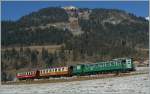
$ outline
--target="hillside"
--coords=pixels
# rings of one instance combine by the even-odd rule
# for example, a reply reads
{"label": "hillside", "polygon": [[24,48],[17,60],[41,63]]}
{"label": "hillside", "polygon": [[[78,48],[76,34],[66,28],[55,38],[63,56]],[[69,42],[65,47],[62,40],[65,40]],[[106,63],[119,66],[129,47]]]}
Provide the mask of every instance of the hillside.
{"label": "hillside", "polygon": [[[15,72],[11,73],[12,70],[15,71],[26,69],[26,70],[34,68],[44,68],[50,66],[59,66],[70,65],[80,63],[95,62],[120,57],[132,57],[136,60],[142,62],[148,58],[149,50],[144,50],[149,48],[148,42],[149,36],[148,27],[149,23],[146,19],[142,17],[138,17],[135,15],[122,10],[112,9],[96,9],[80,8],[76,8],[72,7],[72,8],[49,7],[49,8],[40,9],[39,11],[33,12],[20,18],[18,21],[2,21],[2,33],[1,31],[2,36],[1,40],[2,46],[2,72],[3,80],[13,80]],[[54,47],[53,51],[49,48],[50,46]]]}

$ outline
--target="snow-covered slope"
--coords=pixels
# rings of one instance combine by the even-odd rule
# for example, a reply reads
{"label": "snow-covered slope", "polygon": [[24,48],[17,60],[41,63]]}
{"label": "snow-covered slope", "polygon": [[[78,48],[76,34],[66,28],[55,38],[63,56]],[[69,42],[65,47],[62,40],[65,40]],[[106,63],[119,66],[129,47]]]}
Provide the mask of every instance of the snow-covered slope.
{"label": "snow-covered slope", "polygon": [[149,92],[150,88],[148,77],[148,74],[143,74],[145,75],[137,75],[125,77],[110,78],[104,79],[91,80],[83,81],[68,82],[60,83],[51,83],[45,84],[23,85],[5,85],[0,87],[0,94],[150,94]]}

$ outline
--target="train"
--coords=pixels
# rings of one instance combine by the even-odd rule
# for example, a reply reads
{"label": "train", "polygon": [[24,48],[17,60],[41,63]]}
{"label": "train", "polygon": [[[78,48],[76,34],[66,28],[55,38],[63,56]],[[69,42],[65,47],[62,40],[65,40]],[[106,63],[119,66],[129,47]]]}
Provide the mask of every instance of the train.
{"label": "train", "polygon": [[135,66],[133,62],[133,59],[131,58],[118,58],[114,59],[111,59],[113,60],[99,62],[87,64],[80,64],[67,66],[55,67],[51,67],[43,69],[38,69],[30,71],[22,72],[20,72],[16,73],[16,78],[19,80],[36,79],[46,78],[55,77],[67,77],[76,76],[89,75],[98,74],[109,73],[113,73],[126,72],[135,71]]}

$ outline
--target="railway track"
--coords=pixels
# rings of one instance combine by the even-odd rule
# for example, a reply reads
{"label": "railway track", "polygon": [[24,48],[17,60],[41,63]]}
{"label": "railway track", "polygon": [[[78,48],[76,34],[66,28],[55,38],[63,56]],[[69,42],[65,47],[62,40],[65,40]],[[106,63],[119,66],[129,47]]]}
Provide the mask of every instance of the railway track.
{"label": "railway track", "polygon": [[79,76],[65,77],[54,78],[44,79],[39,79],[29,80],[17,81],[3,82],[2,83],[2,84],[13,85],[28,84],[35,84],[48,83],[52,83],[67,82],[77,81],[88,80],[99,79],[103,79],[117,77],[131,76],[134,75],[146,74],[150,73],[148,71],[148,67],[147,69],[143,71],[144,70],[138,70],[133,72],[127,73],[121,73],[117,74],[113,73],[105,74],[88,75],[84,76]]}

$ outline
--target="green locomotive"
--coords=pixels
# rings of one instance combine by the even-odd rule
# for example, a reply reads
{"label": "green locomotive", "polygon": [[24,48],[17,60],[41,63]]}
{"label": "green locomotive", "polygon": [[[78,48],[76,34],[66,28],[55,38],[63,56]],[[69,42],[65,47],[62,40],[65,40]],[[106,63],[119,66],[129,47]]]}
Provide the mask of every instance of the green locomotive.
{"label": "green locomotive", "polygon": [[116,72],[121,72],[134,71],[135,69],[133,62],[134,61],[130,58],[116,58],[118,59],[114,59],[110,61],[100,62],[95,63],[91,64],[80,64],[73,66],[73,75],[81,75],[94,74],[101,73]]}

